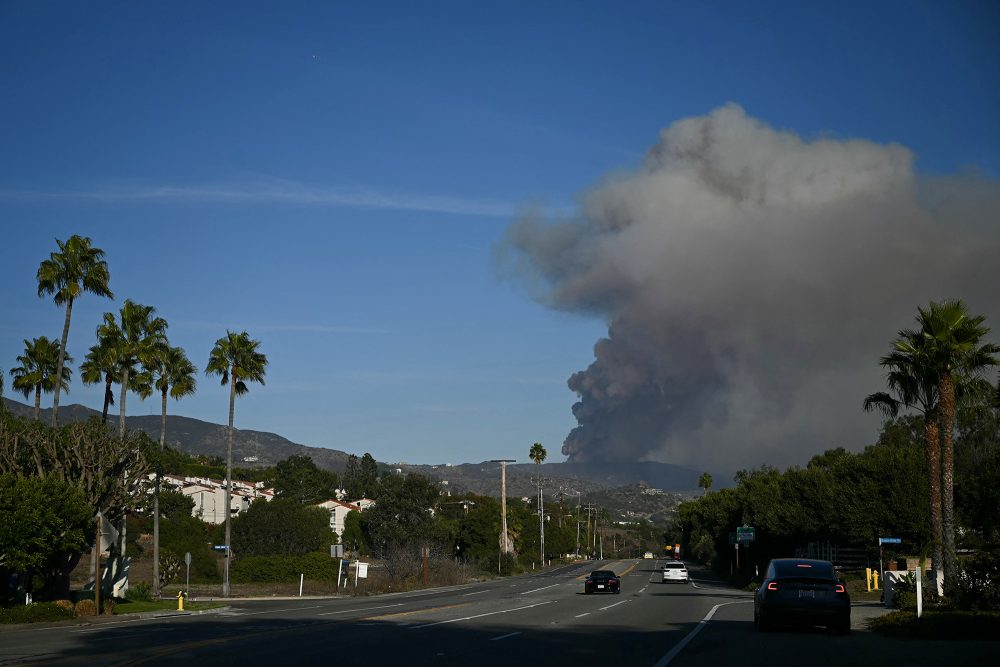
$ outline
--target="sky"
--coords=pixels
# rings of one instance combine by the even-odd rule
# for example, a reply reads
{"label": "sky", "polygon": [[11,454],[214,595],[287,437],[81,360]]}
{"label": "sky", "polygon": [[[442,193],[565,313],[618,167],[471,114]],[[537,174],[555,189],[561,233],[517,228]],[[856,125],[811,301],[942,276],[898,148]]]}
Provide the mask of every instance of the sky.
{"label": "sky", "polygon": [[[295,442],[412,463],[460,463],[507,457],[525,462],[532,442],[545,444],[550,460],[654,460],[719,471],[762,465],[799,465],[831,446],[857,450],[877,439],[880,419],[859,409],[863,396],[883,388],[877,359],[927,300],[959,296],[994,323],[1000,318],[994,252],[1000,248],[1000,8],[995,2],[846,2],[833,6],[796,2],[287,2],[0,2],[0,225],[0,366],[7,374],[29,338],[60,335],[64,312],[37,294],[37,265],[70,234],[86,235],[107,254],[114,301],[86,295],[75,304],[67,351],[82,361],[102,315],[129,299],[152,306],[169,322],[168,336],[203,370],[214,342],[228,330],[247,331],[270,360],[265,383],[237,401],[236,427],[279,433]],[[228,392],[201,372],[197,394],[169,405],[170,412],[222,424],[228,417]],[[101,409],[102,390],[75,381],[61,401]],[[159,402],[128,397],[128,414],[159,414]]]}

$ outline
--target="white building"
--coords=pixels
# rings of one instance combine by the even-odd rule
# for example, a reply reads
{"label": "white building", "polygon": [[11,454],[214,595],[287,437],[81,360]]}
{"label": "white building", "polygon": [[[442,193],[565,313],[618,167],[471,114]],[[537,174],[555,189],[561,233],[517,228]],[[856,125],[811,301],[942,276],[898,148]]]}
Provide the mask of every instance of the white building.
{"label": "white building", "polygon": [[[165,474],[161,479],[162,487],[179,491],[194,501],[192,515],[210,524],[220,524],[225,522],[225,481],[199,477],[183,477]],[[263,483],[233,480],[230,507],[230,513],[234,517],[248,508],[252,502],[261,497],[270,502],[275,496],[273,489],[265,489]],[[148,476],[151,482],[155,480],[155,473]],[[152,491],[152,484],[148,490]]]}
{"label": "white building", "polygon": [[339,500],[331,499],[317,505],[330,511],[330,528],[337,533],[338,537],[342,537],[344,530],[344,524],[347,514],[351,511],[365,511],[375,504],[374,500],[364,499],[353,502],[346,502]]}

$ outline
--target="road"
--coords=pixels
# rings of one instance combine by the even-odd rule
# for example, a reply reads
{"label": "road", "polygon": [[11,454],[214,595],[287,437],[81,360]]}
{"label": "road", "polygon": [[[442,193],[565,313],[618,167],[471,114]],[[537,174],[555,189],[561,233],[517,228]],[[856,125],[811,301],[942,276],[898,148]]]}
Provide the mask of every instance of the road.
{"label": "road", "polygon": [[[840,638],[820,629],[756,633],[752,626],[752,595],[723,586],[705,571],[693,567],[691,584],[661,584],[657,560],[630,560],[570,565],[532,575],[441,589],[359,598],[233,601],[230,609],[213,614],[139,619],[122,618],[93,624],[8,628],[0,632],[0,664],[67,664],[95,666],[157,665],[313,664],[382,665],[460,665],[516,667],[574,665],[677,667],[733,664],[746,665],[912,665],[995,664],[1000,642],[900,642],[862,631]],[[582,579],[591,569],[613,569],[622,575],[622,594],[584,595]]]}

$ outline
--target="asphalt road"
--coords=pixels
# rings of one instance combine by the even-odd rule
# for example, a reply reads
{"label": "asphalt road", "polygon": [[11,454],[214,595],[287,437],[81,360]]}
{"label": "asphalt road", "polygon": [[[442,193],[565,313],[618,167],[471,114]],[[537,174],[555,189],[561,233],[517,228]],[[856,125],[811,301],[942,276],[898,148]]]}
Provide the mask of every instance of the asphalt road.
{"label": "asphalt road", "polygon": [[[234,601],[228,610],[213,614],[139,619],[122,618],[93,624],[8,628],[0,632],[0,664],[158,665],[341,664],[356,667],[387,665],[553,666],[557,665],[620,667],[635,665],[647,667],[726,665],[910,665],[997,664],[1000,642],[901,642],[859,630],[843,638],[818,629],[757,633],[752,626],[752,595],[725,587],[702,570],[692,567],[692,584],[661,584],[657,560],[594,562],[562,567],[533,575],[442,589],[359,598]],[[612,569],[623,575],[621,594],[583,595],[582,578],[593,569]]]}

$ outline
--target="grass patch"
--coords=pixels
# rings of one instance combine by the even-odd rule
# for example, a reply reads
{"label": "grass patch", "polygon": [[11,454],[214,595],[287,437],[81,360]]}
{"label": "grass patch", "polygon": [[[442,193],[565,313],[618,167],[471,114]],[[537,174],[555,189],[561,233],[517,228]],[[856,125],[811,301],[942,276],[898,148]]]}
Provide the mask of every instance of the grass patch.
{"label": "grass patch", "polygon": [[957,639],[963,640],[976,639],[1000,641],[1000,612],[950,611],[926,611],[920,619],[913,611],[897,611],[874,619],[870,623],[872,630],[888,636],[912,639],[934,639],[938,640]]}
{"label": "grass patch", "polygon": [[[153,611],[177,611],[177,600],[173,600],[139,601],[132,601],[126,600],[117,602],[114,609],[114,615],[148,612]],[[199,602],[185,601],[184,606],[185,611],[199,611],[227,606],[227,602]]]}

